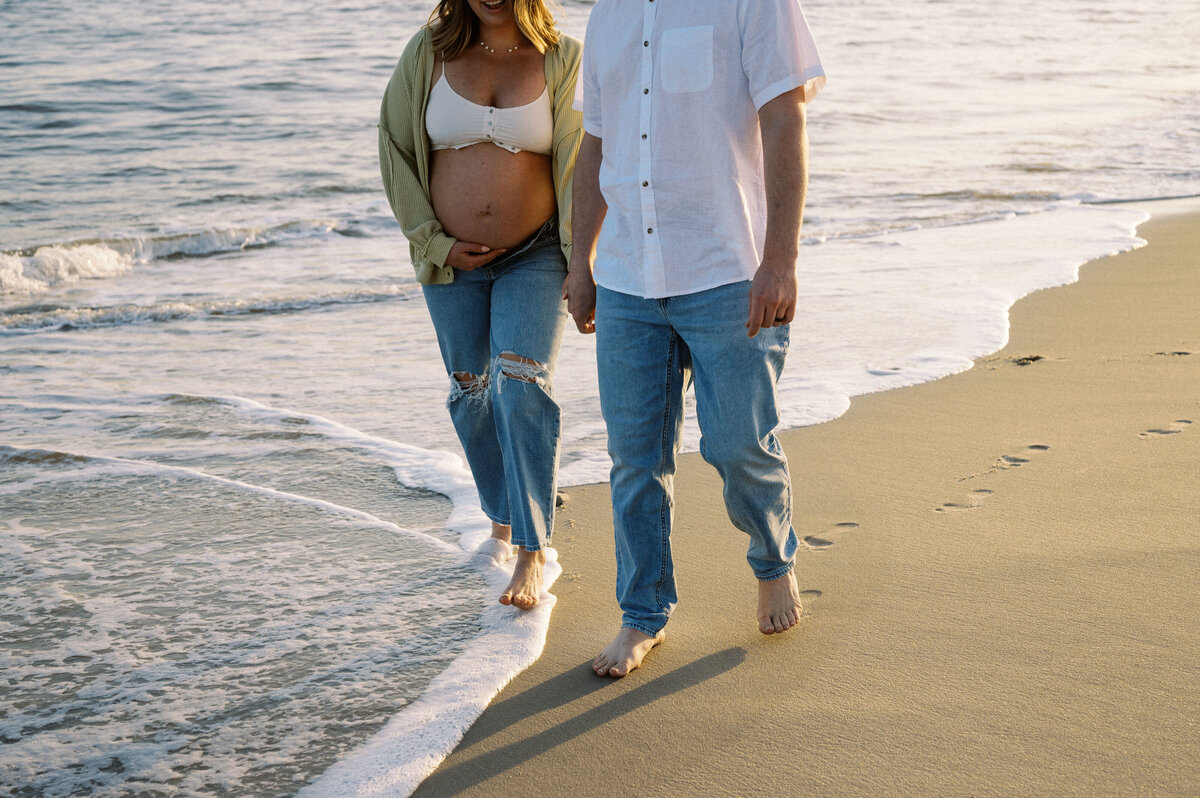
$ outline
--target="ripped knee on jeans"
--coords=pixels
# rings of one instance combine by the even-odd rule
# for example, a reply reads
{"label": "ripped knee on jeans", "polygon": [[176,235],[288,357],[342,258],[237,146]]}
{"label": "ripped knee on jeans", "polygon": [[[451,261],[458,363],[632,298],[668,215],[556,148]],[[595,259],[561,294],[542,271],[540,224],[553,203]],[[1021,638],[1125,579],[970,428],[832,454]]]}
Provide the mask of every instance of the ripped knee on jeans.
{"label": "ripped knee on jeans", "polygon": [[447,403],[452,403],[460,399],[465,399],[469,402],[481,405],[485,403],[487,398],[489,380],[487,375],[477,375],[465,372],[456,372],[451,375],[451,388]]}
{"label": "ripped knee on jeans", "polygon": [[494,369],[497,373],[496,390],[500,391],[507,380],[512,379],[534,384],[544,389],[548,389],[549,373],[549,368],[546,364],[521,356],[506,350],[494,359]]}

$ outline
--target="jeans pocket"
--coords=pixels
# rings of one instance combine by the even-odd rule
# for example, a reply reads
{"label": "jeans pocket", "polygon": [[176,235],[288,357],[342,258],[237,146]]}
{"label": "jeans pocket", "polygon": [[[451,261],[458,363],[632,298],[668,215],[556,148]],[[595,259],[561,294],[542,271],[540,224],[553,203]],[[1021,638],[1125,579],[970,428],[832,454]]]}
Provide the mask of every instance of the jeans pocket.
{"label": "jeans pocket", "polygon": [[697,26],[667,30],[663,34],[661,40],[662,57],[660,63],[660,71],[663,90],[670,93],[681,93],[702,91],[709,88],[713,81],[713,26]]}

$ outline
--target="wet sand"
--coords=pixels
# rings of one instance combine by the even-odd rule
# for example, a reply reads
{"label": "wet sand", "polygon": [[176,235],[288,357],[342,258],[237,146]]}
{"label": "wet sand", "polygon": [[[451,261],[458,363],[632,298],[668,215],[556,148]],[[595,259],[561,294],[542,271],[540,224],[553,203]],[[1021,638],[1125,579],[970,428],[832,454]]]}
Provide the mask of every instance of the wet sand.
{"label": "wet sand", "polygon": [[1194,202],[1146,204],[1155,217],[1139,230],[1149,246],[1084,266],[1078,284],[1034,293],[1012,308],[1010,345],[965,373],[916,387],[857,398],[843,418],[782,435],[796,485],[795,526],[803,539],[796,570],[808,613],[797,630],[767,637],[756,629],[754,584],[744,560],[745,538],[727,523],[716,473],[696,455],[683,456],[677,481],[676,567],[681,601],[661,645],[623,681],[597,678],[588,664],[618,628],[608,486],[572,489],[554,540],[565,570],[553,589],[558,596],[545,653],[496,698],[417,796],[1153,794],[1200,794],[1200,271],[1200,207]]}

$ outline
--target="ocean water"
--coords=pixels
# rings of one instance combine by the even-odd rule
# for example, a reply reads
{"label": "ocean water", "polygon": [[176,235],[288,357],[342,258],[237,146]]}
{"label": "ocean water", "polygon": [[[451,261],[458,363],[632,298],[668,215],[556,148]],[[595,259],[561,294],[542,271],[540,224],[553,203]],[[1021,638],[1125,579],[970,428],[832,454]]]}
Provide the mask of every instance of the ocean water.
{"label": "ocean water", "polygon": [[[85,8],[58,0],[0,0],[0,793],[18,795],[350,795],[370,787],[405,795],[451,747],[492,695],[542,649],[553,601],[524,616],[493,601],[507,574],[467,555],[487,532],[444,407],[447,383],[406,248],[379,189],[374,124],[380,96],[403,45],[428,15],[428,2],[314,4],[96,1]],[[830,81],[809,112],[813,170],[800,266],[802,297],[780,395],[785,426],[821,423],[841,414],[855,395],[914,384],[959,371],[1006,342],[1008,307],[1027,292],[1072,281],[1086,260],[1139,245],[1133,229],[1144,217],[1120,201],[1200,194],[1200,5],[1151,0],[1135,8],[1109,0],[1017,0],[982,6],[964,0],[805,2]],[[596,394],[593,341],[568,331],[554,383],[565,421],[562,481],[568,485],[605,479],[608,465]],[[562,28],[582,37],[591,3],[564,3]],[[684,445],[695,450],[699,431],[689,418]]]}

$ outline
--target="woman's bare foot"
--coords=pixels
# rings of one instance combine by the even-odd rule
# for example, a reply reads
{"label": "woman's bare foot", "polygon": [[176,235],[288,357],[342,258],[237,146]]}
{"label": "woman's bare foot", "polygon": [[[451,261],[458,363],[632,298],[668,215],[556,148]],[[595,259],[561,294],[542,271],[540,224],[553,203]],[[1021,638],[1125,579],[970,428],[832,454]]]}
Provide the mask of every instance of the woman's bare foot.
{"label": "woman's bare foot", "polygon": [[651,637],[635,629],[623,626],[609,645],[594,659],[592,666],[597,675],[618,678],[623,677],[633,670],[637,669],[648,652],[665,639],[665,635],[661,630],[656,637]]}
{"label": "woman's bare foot", "polygon": [[758,619],[760,631],[766,634],[781,633],[797,625],[803,612],[796,580],[792,571],[785,576],[769,581],[758,581]]}
{"label": "woman's bare foot", "polygon": [[512,559],[515,553],[511,544],[511,527],[492,522],[492,533],[491,537],[482,542],[476,550],[476,554],[490,558],[496,565],[502,565]]}
{"label": "woman's bare foot", "polygon": [[537,603],[541,593],[543,582],[543,568],[546,558],[544,550],[528,551],[519,547],[512,579],[508,587],[498,599],[501,604],[512,605],[525,610],[533,608]]}
{"label": "woman's bare foot", "polygon": [[475,551],[477,556],[489,558],[495,565],[502,565],[512,559],[515,553],[512,546],[501,538],[489,537],[480,544]]}

